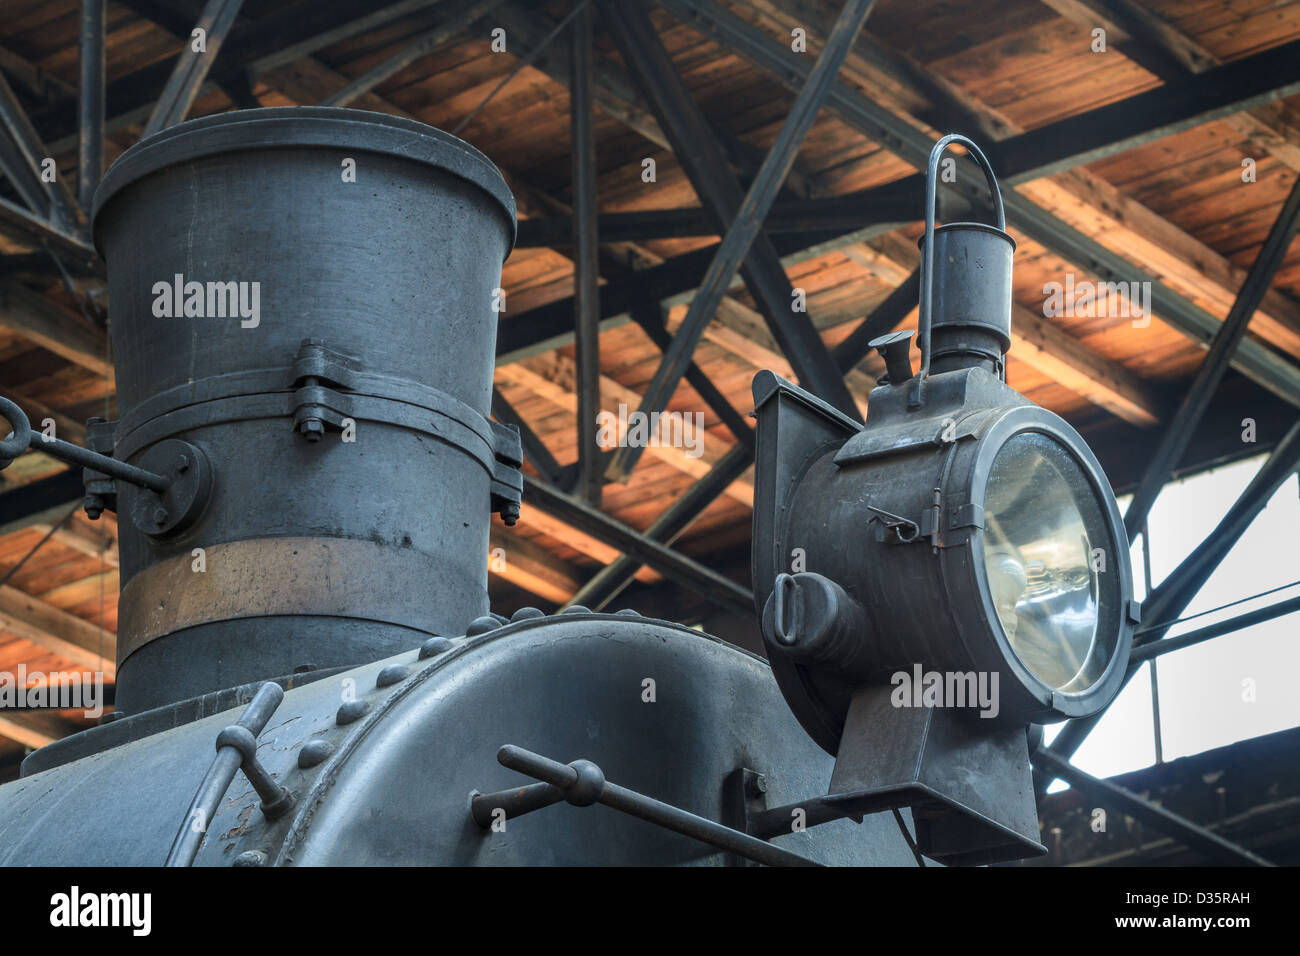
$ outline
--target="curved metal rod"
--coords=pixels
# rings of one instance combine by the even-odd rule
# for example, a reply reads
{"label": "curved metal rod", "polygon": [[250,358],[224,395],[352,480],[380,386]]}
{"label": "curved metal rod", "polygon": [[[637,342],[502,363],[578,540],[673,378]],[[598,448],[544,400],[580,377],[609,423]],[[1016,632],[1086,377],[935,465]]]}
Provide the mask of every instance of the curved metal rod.
{"label": "curved metal rod", "polygon": [[932,320],[934,257],[931,253],[935,228],[938,168],[942,154],[951,144],[963,145],[984,172],[993,201],[997,228],[1005,232],[1005,216],[1001,194],[990,162],[974,142],[961,134],[947,134],[936,142],[929,156],[926,183],[925,235],[920,292],[920,308],[918,345],[922,350],[922,362],[920,370],[915,377],[908,403],[909,407],[920,406],[922,384],[928,376],[931,356],[930,335]]}
{"label": "curved metal rod", "polygon": [[278,816],[292,805],[292,799],[286,791],[273,783],[255,758],[249,760],[247,741],[251,738],[252,747],[283,698],[284,690],[275,681],[263,684],[235,724],[224,729],[217,739],[217,754],[204,777],[174,839],[164,865],[170,867],[191,867],[206,836],[207,829],[241,765],[263,800],[263,811],[270,817]]}
{"label": "curved metal rod", "polygon": [[33,431],[27,416],[17,404],[0,395],[0,415],[9,421],[13,428],[9,436],[0,442],[0,470],[28,450],[39,451],[68,463],[99,471],[111,477],[162,494],[172,484],[168,478],[68,442]]}
{"label": "curved metal rod", "polygon": [[599,803],[672,831],[760,863],[775,866],[821,866],[817,862],[787,851],[748,834],[607,781],[601,769],[589,760],[578,760],[566,765],[514,745],[505,745],[498,750],[497,759],[504,766],[540,780],[541,784],[490,794],[472,794],[471,813],[476,823],[485,828],[491,825],[493,810],[503,810],[508,819],[564,800],[578,807]]}

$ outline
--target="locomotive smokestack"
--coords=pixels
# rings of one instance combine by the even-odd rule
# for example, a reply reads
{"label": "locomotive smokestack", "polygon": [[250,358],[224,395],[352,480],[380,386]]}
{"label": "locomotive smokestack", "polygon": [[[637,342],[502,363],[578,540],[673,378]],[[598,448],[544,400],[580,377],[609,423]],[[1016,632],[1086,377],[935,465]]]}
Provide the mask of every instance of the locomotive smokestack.
{"label": "locomotive smokestack", "polygon": [[467,144],[428,126],[385,115],[341,109],[288,108],[242,111],[180,124],[129,149],[108,172],[95,198],[94,237],[108,268],[119,421],[97,432],[99,449],[170,479],[165,492],[119,484],[121,580],[117,706],[128,714],[252,680],[373,660],[415,646],[428,634],[457,634],[488,610],[486,557],[491,512],[514,520],[520,489],[518,435],[488,421],[495,340],[494,297],[514,234],[514,200],[494,164]]}

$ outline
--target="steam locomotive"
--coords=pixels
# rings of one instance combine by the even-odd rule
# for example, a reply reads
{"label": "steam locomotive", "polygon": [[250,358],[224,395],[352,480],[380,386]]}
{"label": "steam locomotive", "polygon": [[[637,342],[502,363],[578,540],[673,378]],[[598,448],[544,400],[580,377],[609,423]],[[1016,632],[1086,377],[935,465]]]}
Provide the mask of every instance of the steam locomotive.
{"label": "steam locomotive", "polygon": [[[865,426],[770,372],[754,379],[757,432],[753,578],[767,661],[694,629],[629,613],[491,611],[485,558],[493,513],[513,525],[523,490],[519,433],[488,418],[496,333],[492,300],[515,235],[514,199],[493,163],[465,142],[416,122],[362,111],[298,107],[241,111],[183,123],[143,140],[112,165],[94,199],[94,239],[108,266],[119,420],[90,422],[86,449],[34,434],[21,409],[6,401],[6,461],[33,447],[84,467],[87,511],[119,513],[121,577],[116,712],[98,726],[35,751],[0,793],[0,862],[84,865],[705,864],[981,864],[1042,854],[1029,768],[1041,723],[1095,713],[1116,694],[1136,619],[1126,541],[1112,493],[1093,455],[1069,425],[1007,387],[1012,254],[993,177],[975,143],[946,136],[932,157],[924,255],[920,370],[912,372],[910,332],[877,340],[889,372],[872,395]],[[934,224],[937,156],[956,140],[985,166],[998,222]]]}

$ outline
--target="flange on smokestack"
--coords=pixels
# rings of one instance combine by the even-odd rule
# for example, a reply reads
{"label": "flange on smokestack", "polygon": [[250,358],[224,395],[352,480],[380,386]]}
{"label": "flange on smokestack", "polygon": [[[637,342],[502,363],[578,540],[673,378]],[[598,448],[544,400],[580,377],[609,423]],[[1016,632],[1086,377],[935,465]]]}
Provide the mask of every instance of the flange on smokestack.
{"label": "flange on smokestack", "polygon": [[519,435],[488,420],[501,266],[515,239],[515,202],[494,164],[467,143],[423,124],[360,110],[294,108],[235,111],[178,125],[134,145],[109,170],[95,196],[94,237],[108,267],[119,421],[90,428],[95,448],[149,472],[157,487],[141,487],[87,468],[90,509],[120,507],[121,579],[117,707],[128,714],[235,685],[307,670],[355,665],[417,646],[428,634],[459,634],[488,608],[486,560],[490,515],[517,516],[521,487]]}
{"label": "flange on smokestack", "polygon": [[[1121,685],[1139,609],[1133,600],[1127,540],[1111,488],[1084,440],[1060,417],[1033,404],[1005,383],[1005,353],[1010,344],[1012,239],[1006,234],[997,183],[986,158],[970,140],[952,134],[939,140],[930,156],[921,289],[920,371],[913,375],[908,331],[874,341],[886,363],[887,379],[870,394],[867,419],[862,427],[806,391],[764,371],[753,381],[757,420],[753,577],[765,646],[784,696],[805,730],[837,760],[828,795],[803,802],[809,823],[910,805],[921,853],[950,864],[979,864],[1042,854],[1031,777],[1029,724],[1089,716],[1107,706]],[[934,227],[939,156],[953,142],[960,142],[986,173],[997,224],[958,223]]]}

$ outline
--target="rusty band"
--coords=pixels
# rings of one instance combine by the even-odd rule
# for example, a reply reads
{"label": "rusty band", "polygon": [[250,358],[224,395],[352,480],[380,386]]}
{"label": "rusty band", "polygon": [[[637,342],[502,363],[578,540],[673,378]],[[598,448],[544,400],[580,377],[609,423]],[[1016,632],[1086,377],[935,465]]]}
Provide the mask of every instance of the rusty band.
{"label": "rusty band", "polygon": [[432,633],[434,625],[420,596],[428,589],[428,582],[447,575],[446,565],[414,550],[396,548],[360,539],[313,537],[277,537],[251,539],[212,545],[204,548],[204,571],[193,570],[196,559],[187,552],[136,573],[122,590],[119,606],[118,664],[148,643],[185,628],[228,620],[290,615],[341,617],[380,622]]}

